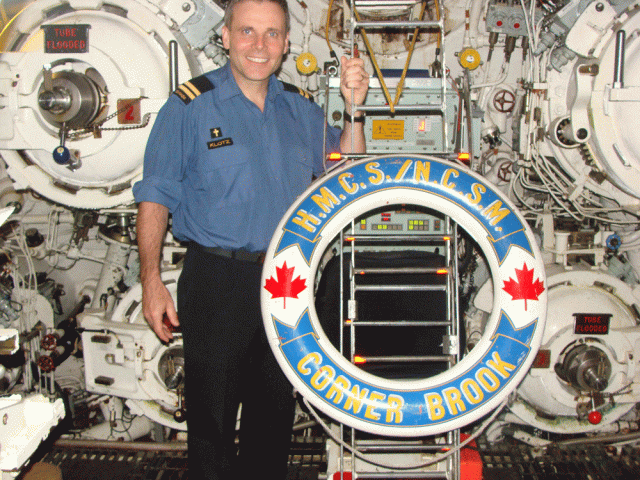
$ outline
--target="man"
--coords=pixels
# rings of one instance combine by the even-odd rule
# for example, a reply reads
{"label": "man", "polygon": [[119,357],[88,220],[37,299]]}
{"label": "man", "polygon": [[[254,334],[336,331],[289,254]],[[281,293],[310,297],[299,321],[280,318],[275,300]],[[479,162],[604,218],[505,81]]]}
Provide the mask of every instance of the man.
{"label": "man", "polygon": [[[147,144],[143,180],[133,187],[139,207],[137,223],[145,319],[164,343],[172,340],[171,326],[181,325],[184,343],[190,479],[285,478],[294,407],[292,388],[274,358],[267,341],[260,315],[261,259],[282,216],[295,199],[322,170],[322,139],[325,120],[321,109],[291,86],[278,81],[275,76],[289,47],[289,14],[286,0],[231,0],[226,10],[222,38],[229,55],[228,65],[182,84],[159,113]],[[347,104],[344,131],[328,127],[327,151],[349,152],[353,128],[354,153],[364,152],[365,144],[361,112],[350,112],[350,106],[363,104],[369,83],[362,59],[342,59],[341,90]],[[178,286],[179,319],[172,298],[160,278],[160,256],[170,211],[172,215],[174,237],[190,242]],[[238,402],[242,403],[239,458],[234,443]]]}

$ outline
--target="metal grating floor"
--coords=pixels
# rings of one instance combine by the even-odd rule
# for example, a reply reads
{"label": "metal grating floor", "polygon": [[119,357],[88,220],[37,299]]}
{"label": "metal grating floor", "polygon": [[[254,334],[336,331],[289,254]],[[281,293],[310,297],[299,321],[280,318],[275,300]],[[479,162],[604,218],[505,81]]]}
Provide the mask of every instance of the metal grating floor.
{"label": "metal grating floor", "polygon": [[[63,480],[188,480],[187,463],[187,450],[169,451],[165,450],[157,451],[128,449],[121,443],[113,447],[73,446],[45,443],[32,459],[33,462],[40,461],[58,466],[61,470]],[[324,440],[319,437],[309,438],[296,436],[292,444],[287,480],[318,480],[319,473],[326,471]],[[16,480],[22,480],[29,470],[25,470]]]}
{"label": "metal grating floor", "polygon": [[480,453],[483,463],[483,480],[580,480],[636,479],[640,478],[640,452],[637,448],[625,447],[618,449],[606,447],[600,444],[594,444],[566,447],[553,447],[538,451],[530,447],[522,445],[497,444],[480,447]]}
{"label": "metal grating floor", "polygon": [[[539,450],[523,445],[501,443],[493,445],[480,442],[479,451],[483,464],[483,480],[580,480],[640,479],[640,449],[628,447],[617,449],[595,444],[566,447],[555,447]],[[73,447],[52,445],[41,456],[41,461],[57,465],[61,468],[64,480],[187,480],[186,461],[186,451],[144,451],[108,448]],[[288,480],[318,480],[319,476],[326,471],[326,459],[324,455],[324,443],[322,438],[310,439],[298,439],[293,443]],[[17,480],[24,478],[22,474]]]}
{"label": "metal grating floor", "polygon": [[41,460],[61,467],[63,480],[118,480],[122,479],[135,480],[175,480],[188,478],[186,471],[186,452],[126,452],[115,450],[81,448],[77,449],[64,448],[55,448]]}

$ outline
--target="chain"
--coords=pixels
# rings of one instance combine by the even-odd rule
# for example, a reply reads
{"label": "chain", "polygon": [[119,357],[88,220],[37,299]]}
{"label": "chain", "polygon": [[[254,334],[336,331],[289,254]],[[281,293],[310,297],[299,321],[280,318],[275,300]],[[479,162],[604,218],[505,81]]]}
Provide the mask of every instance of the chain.
{"label": "chain", "polygon": [[101,130],[105,131],[122,130],[130,130],[142,128],[146,127],[149,123],[150,119],[150,114],[146,113],[143,117],[143,121],[140,125],[120,127],[104,127],[96,126]]}
{"label": "chain", "polygon": [[143,99],[149,98],[145,96],[141,96],[127,103],[121,108],[106,117],[99,123],[93,125],[87,128],[78,129],[74,131],[70,130],[68,139],[74,138],[75,139],[79,138],[82,134],[95,134],[101,131],[131,130],[135,129],[144,128],[149,124],[150,118],[150,114],[145,114],[143,117],[143,121],[140,125],[117,127],[102,127],[106,122],[124,112],[134,104],[139,102]]}

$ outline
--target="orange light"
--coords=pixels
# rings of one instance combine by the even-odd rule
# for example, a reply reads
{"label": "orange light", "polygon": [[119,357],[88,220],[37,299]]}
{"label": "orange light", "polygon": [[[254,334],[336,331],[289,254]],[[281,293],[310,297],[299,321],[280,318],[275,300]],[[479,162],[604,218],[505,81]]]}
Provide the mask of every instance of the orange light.
{"label": "orange light", "polygon": [[448,270],[446,269],[438,269],[436,273],[439,274],[448,274]]}
{"label": "orange light", "polygon": [[351,242],[355,241],[355,237],[345,237],[345,241],[347,242]]}
{"label": "orange light", "polygon": [[470,159],[470,154],[467,152],[462,152],[458,153],[458,160],[465,161],[469,161]]}
{"label": "orange light", "polygon": [[329,154],[329,161],[337,161],[341,160],[341,153],[337,152],[334,152]]}
{"label": "orange light", "polygon": [[426,130],[426,119],[420,119],[418,125],[418,131],[421,132],[425,132]]}
{"label": "orange light", "polygon": [[447,236],[444,236],[443,239],[443,241],[447,241],[451,240],[451,237]]}
{"label": "orange light", "polygon": [[354,363],[357,364],[362,364],[366,363],[366,359],[363,357],[359,356],[355,355],[357,356],[354,356]]}

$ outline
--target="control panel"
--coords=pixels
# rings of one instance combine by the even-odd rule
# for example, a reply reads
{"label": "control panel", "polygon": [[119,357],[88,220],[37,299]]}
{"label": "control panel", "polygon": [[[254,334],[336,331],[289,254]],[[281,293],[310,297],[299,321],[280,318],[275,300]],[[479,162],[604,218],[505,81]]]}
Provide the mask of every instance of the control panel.
{"label": "control panel", "polygon": [[442,217],[437,215],[437,212],[430,213],[417,207],[401,205],[391,209],[385,209],[382,211],[377,211],[369,212],[364,216],[358,218],[354,221],[355,229],[355,234],[361,234],[366,233],[382,235],[389,234],[417,235],[432,234],[444,234],[444,221]]}
{"label": "control panel", "polygon": [[[414,71],[410,70],[402,84],[402,93],[392,114],[379,78],[371,77],[366,102],[365,136],[367,144],[367,153],[382,154],[397,152],[433,155],[469,152],[469,136],[467,132],[468,125],[460,97],[450,84],[443,87],[442,79],[429,77],[429,72],[425,70]],[[326,102],[327,119],[329,124],[341,128],[343,124],[344,101],[340,93],[340,77],[321,77],[321,88],[316,97],[317,103],[324,107]],[[402,72],[398,70],[385,70],[383,74],[384,82],[392,99],[394,100]],[[472,133],[473,151],[480,151],[481,118],[472,118]]]}

